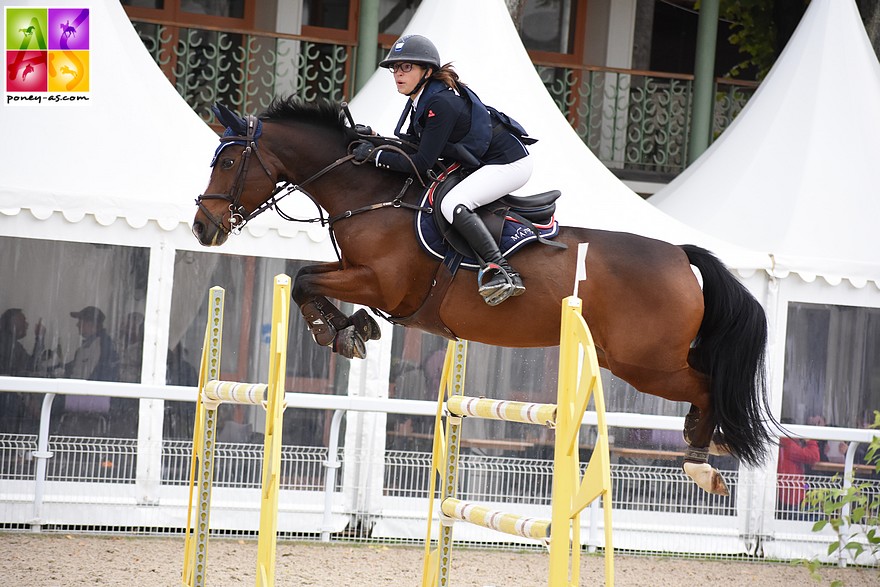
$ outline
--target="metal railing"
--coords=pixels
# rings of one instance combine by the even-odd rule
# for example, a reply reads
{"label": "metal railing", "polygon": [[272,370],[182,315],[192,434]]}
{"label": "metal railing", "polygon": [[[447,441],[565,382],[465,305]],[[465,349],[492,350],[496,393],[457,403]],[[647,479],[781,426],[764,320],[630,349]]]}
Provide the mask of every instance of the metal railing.
{"label": "metal railing", "polygon": [[196,28],[179,26],[171,23],[138,19],[132,22],[146,48],[178,92],[205,121],[211,122],[210,106],[219,101],[240,112],[253,113],[264,110],[275,96],[295,95],[309,102],[322,98],[340,101],[351,99],[353,83],[354,46],[335,42],[294,35],[258,33],[251,31],[202,27]]}
{"label": "metal railing", "polygon": [[[296,35],[201,27],[193,29],[168,22],[139,19],[132,21],[144,45],[179,93],[204,120],[211,122],[210,106],[218,100],[238,111],[252,113],[264,110],[275,96],[297,95],[308,102],[323,98],[339,101],[351,100],[354,89],[354,68],[356,45]],[[665,180],[679,173],[686,165],[693,90],[693,76],[654,72],[535,62],[535,67],[553,100],[583,141],[609,169],[652,175]],[[733,120],[757,88],[757,83],[721,79],[717,80],[713,118],[713,136],[718,136]]]}
{"label": "metal railing", "polygon": [[[584,142],[608,168],[660,174],[677,174],[686,166],[693,94],[693,76],[587,66],[575,67],[536,63],[536,68],[548,91],[569,122]],[[715,83],[715,99],[713,115],[713,137],[720,135],[740,112],[756,89],[758,84],[718,78]]]}
{"label": "metal railing", "polygon": [[[50,433],[52,399],[59,386],[72,395],[101,394],[180,401],[194,395],[190,388],[69,380],[2,377],[0,388],[17,393],[45,393],[39,435],[0,433],[0,527],[11,529],[90,531],[96,526],[108,531],[168,534],[178,527],[185,511],[185,491],[190,469],[191,441],[162,439],[149,440]],[[345,413],[432,415],[437,409],[433,401],[286,393],[287,410],[332,410],[334,423],[323,447],[285,445],[282,450],[282,499],[278,526],[287,537],[308,536],[337,541],[399,542],[420,539],[425,516],[430,452],[387,451],[372,443],[341,447],[342,420]],[[789,513],[776,505],[777,484],[798,483],[798,479],[777,476],[774,471],[724,470],[731,496],[707,495],[684,476],[677,463],[665,466],[620,463],[611,464],[615,531],[626,549],[641,552],[682,552],[714,557],[757,555],[761,546],[770,558],[802,558],[805,551],[821,557],[832,536],[814,537],[811,528],[814,517],[803,512]],[[471,499],[488,503],[516,501],[516,506],[547,508],[553,473],[549,459],[463,454],[461,490]],[[260,442],[219,443],[216,476],[218,532],[249,534],[259,494]],[[873,495],[880,492],[880,482],[865,468],[855,469],[851,458],[859,445],[874,437],[873,431],[791,425],[791,432],[802,437],[850,442],[842,477],[807,475],[802,481],[813,487],[844,488],[853,482],[850,474]],[[681,429],[681,418],[609,412],[607,421],[616,427]],[[595,425],[595,413],[587,412],[585,426]],[[151,406],[160,415],[161,405]]]}

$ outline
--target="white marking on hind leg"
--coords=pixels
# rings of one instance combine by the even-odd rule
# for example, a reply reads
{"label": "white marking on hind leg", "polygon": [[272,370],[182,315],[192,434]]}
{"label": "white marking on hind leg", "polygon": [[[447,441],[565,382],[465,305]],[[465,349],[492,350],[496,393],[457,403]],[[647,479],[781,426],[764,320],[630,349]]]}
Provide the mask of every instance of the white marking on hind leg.
{"label": "white marking on hind leg", "polygon": [[728,496],[729,492],[725,482],[723,478],[717,470],[707,463],[700,463],[684,462],[683,467],[686,474],[693,479],[698,486],[707,492],[713,494]]}

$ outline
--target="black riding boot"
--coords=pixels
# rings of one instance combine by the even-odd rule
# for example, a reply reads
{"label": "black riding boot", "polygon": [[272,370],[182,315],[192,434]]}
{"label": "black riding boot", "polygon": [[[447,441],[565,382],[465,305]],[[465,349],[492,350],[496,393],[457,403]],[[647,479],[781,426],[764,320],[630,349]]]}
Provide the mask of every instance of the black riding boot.
{"label": "black riding boot", "polygon": [[478,278],[479,292],[486,303],[492,306],[500,304],[509,297],[521,295],[525,290],[522,280],[518,273],[512,269],[506,259],[502,256],[498,246],[481,219],[464,205],[459,205],[454,209],[452,226],[458,231],[480,258],[481,268]]}

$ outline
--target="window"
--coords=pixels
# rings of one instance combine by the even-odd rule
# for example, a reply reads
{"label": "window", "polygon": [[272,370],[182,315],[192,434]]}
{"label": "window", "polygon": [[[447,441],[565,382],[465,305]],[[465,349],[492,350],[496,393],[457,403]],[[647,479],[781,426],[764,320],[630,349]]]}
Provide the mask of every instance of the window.
{"label": "window", "polygon": [[255,19],[256,5],[256,0],[120,0],[130,17],[143,18],[149,18],[172,21],[184,24],[246,28],[253,28]]}
{"label": "window", "polygon": [[409,22],[421,3],[420,0],[380,0],[379,7],[379,31],[380,35],[388,35],[387,43],[390,44],[400,37],[404,29]]}
{"label": "window", "polygon": [[[274,275],[283,273],[293,277],[306,262],[219,254],[177,251],[168,346],[169,355],[167,383],[179,385],[195,385],[207,319],[209,289],[213,286],[224,287],[225,293],[220,379],[245,382],[267,382]],[[345,395],[347,391],[347,362],[338,360],[328,349],[315,344],[296,305],[291,308],[288,338],[287,377],[285,387],[286,391]],[[288,444],[326,447],[331,414],[316,410],[293,410],[285,413],[283,443]],[[218,428],[218,440],[260,443],[265,413],[261,407],[242,406],[220,406],[221,417],[236,434],[227,436]],[[195,403],[191,402],[166,402],[165,438],[182,440],[192,439]]]}
{"label": "window", "polygon": [[548,2],[525,2],[520,31],[520,35],[525,46],[530,50],[553,53],[572,54],[576,46],[575,32],[577,25],[577,0],[556,0]]}
{"label": "window", "polygon": [[[144,313],[149,255],[149,249],[111,245],[0,237],[0,274],[5,277],[0,299],[0,375],[51,377],[137,382],[141,381]],[[135,437],[137,428],[138,400],[93,396],[58,396],[54,403],[51,433],[78,436]],[[40,398],[30,394],[0,394],[0,431],[34,434],[38,431]],[[40,341],[35,335],[38,330],[45,332]]]}
{"label": "window", "polygon": [[356,33],[357,25],[357,3],[349,0],[304,0],[302,6],[302,35],[357,43]]}
{"label": "window", "polygon": [[[689,0],[679,2],[657,2],[654,9],[652,30],[650,34],[650,61],[649,68],[654,71],[689,74],[694,73],[699,13]],[[731,69],[743,60],[743,56],[737,47],[731,44],[729,39],[733,33],[733,23],[722,19],[718,23],[714,76],[722,77],[727,76]],[[755,79],[756,71],[752,66],[737,77],[743,79]]]}
{"label": "window", "polygon": [[806,424],[811,416],[821,415],[829,425],[858,428],[873,420],[873,410],[880,409],[880,308],[859,307],[793,302],[789,304],[786,338],[782,417],[799,424]]}
{"label": "window", "polygon": [[351,3],[349,0],[305,0],[303,3],[303,25],[308,26],[346,30],[349,28],[350,21]]}

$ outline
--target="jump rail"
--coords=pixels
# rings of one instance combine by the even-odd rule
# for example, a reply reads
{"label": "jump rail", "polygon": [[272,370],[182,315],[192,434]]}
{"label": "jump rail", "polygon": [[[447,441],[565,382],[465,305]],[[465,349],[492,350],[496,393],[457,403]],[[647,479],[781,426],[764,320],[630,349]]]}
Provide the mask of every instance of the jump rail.
{"label": "jump rail", "polygon": [[[611,528],[611,488],[609,446],[603,394],[595,347],[589,330],[581,314],[582,301],[574,295],[563,299],[557,404],[525,403],[464,396],[467,346],[466,341],[449,342],[438,395],[430,486],[440,488],[430,494],[422,587],[449,587],[453,522],[463,521],[506,533],[542,541],[549,545],[550,557],[549,587],[573,587],[579,585],[581,538],[580,513],[597,498],[603,497],[605,548],[605,584],[610,587],[614,584],[613,550]],[[556,429],[554,452],[554,478],[550,521],[495,510],[458,499],[457,494],[461,424],[464,417],[486,418],[549,426]],[[597,416],[597,441],[585,473],[581,477],[578,447],[578,433],[591,396]],[[435,495],[440,492],[440,525],[434,549],[433,518]]]}
{"label": "jump rail", "polygon": [[[197,401],[190,483],[182,585],[186,587],[204,587],[206,576],[211,499],[216,439],[217,409],[221,403],[261,405],[266,409],[265,435],[256,580],[257,587],[273,587],[276,555],[277,518],[281,460],[281,446],[284,403],[284,379],[287,350],[291,279],[286,274],[274,277],[274,286],[268,385],[219,381],[221,358],[224,296],[224,288],[212,287],[209,294],[209,313],[199,373],[199,395]],[[197,516],[193,516],[196,484],[198,488]]]}

